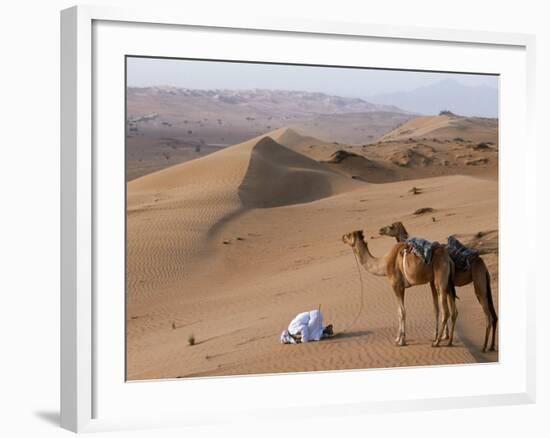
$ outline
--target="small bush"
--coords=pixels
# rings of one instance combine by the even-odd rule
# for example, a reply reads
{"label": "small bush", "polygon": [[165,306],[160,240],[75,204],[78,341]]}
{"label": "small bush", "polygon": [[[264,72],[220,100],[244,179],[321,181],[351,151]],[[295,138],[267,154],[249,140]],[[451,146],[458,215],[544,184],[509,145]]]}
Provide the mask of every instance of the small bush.
{"label": "small bush", "polygon": [[433,208],[429,207],[423,207],[425,208],[420,208],[414,211],[413,214],[415,215],[419,215],[427,213],[428,213],[436,211]]}
{"label": "small bush", "polygon": [[440,117],[442,115],[452,116],[455,116],[455,114],[449,110],[441,110],[439,113]]}
{"label": "small bush", "polygon": [[195,339],[194,335],[192,334],[191,333],[188,337],[188,345],[191,346],[195,345],[196,340]]}

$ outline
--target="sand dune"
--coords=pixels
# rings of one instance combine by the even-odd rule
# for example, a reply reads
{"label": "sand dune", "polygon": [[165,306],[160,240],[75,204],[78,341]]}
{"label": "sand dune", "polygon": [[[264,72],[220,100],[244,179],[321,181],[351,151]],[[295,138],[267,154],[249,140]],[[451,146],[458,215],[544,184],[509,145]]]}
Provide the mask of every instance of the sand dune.
{"label": "sand dune", "polygon": [[[375,183],[380,183],[437,176],[462,174],[494,179],[498,176],[498,129],[494,122],[489,129],[481,123],[478,127],[470,126],[469,135],[473,138],[485,138],[485,144],[461,137],[443,138],[408,138],[404,140],[389,140],[367,145],[353,145],[328,142],[304,135],[293,129],[284,128],[271,132],[270,136],[287,147],[297,152],[321,163],[327,168],[350,178]],[[446,120],[449,116],[440,116]]]}
{"label": "sand dune", "polygon": [[134,180],[128,183],[127,209],[128,231],[128,288],[135,294],[143,293],[155,300],[155,290],[162,290],[166,282],[176,282],[185,277],[186,263],[201,263],[201,254],[208,253],[209,240],[224,223],[242,214],[246,209],[282,206],[315,200],[359,187],[359,183],[330,170],[313,160],[284,147],[271,138],[262,136],[204,157],[159,171]]}
{"label": "sand dune", "polygon": [[270,137],[263,137],[254,147],[251,154],[247,173],[239,187],[239,196],[244,207],[252,208],[261,208],[274,207],[314,201],[345,191],[355,189],[360,185],[324,167],[317,162],[303,155],[297,153],[277,143]]}
{"label": "sand dune", "polygon": [[[352,179],[349,174],[337,170],[349,157],[338,163],[324,163],[293,150],[316,139],[305,138],[290,130],[279,130],[212,154],[141,177],[128,183],[127,320],[127,358],[129,379],[239,374],[476,362],[498,360],[498,353],[481,355],[478,351],[483,335],[483,314],[470,287],[459,289],[461,311],[457,347],[435,349],[430,347],[433,320],[430,294],[425,286],[413,288],[407,291],[409,347],[393,347],[397,316],[393,294],[386,280],[363,273],[365,280],[365,311],[353,327],[348,327],[358,311],[360,296],[358,275],[351,250],[340,241],[342,233],[355,229],[365,229],[373,254],[382,254],[392,246],[392,239],[376,237],[379,227],[401,219],[414,234],[441,241],[450,233],[495,241],[491,232],[497,228],[498,182],[467,176],[445,176],[373,185]],[[337,331],[348,328],[346,332],[321,343],[296,346],[279,345],[278,334],[299,311],[316,308],[320,303],[327,319],[334,323]],[[493,278],[494,299],[498,306],[498,253],[489,251],[485,257]],[[417,217],[412,213],[419,207],[432,207],[435,212]],[[408,191],[414,185],[422,190],[417,196]],[[189,347],[187,340],[192,334],[197,342]]]}
{"label": "sand dune", "polygon": [[433,116],[417,117],[412,119],[381,137],[379,141],[393,141],[406,140],[410,138],[434,138],[441,140],[459,138],[468,139],[477,142],[492,141],[498,128],[498,120],[485,118],[473,117],[462,117],[451,115]]}
{"label": "sand dune", "polygon": [[200,256],[206,249],[207,237],[217,225],[242,210],[238,189],[248,168],[250,153],[257,140],[253,140],[202,158],[165,169],[134,180],[127,184],[127,248],[128,260],[127,267],[129,297],[145,295],[149,301],[157,301],[168,283],[181,281],[186,278],[186,269],[192,269],[190,262],[200,263]]}

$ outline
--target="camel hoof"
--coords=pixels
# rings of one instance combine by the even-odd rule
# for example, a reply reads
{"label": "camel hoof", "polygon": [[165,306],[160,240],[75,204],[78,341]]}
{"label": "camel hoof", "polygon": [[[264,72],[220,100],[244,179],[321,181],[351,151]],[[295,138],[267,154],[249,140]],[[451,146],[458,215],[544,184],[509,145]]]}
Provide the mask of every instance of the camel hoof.
{"label": "camel hoof", "polygon": [[433,341],[431,345],[431,346],[435,348],[435,347],[439,347],[439,341]]}
{"label": "camel hoof", "polygon": [[489,350],[489,351],[494,352],[496,351],[496,348],[495,347],[491,347]]}
{"label": "camel hoof", "polygon": [[448,347],[452,347],[454,346],[453,341],[449,340],[449,342],[447,344]]}

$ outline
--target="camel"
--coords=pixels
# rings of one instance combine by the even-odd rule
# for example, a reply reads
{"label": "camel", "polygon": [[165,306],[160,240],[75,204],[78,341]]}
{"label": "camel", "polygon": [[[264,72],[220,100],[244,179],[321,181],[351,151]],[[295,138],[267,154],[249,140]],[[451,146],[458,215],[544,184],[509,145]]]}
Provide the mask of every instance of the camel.
{"label": "camel", "polygon": [[371,274],[388,278],[398,301],[398,309],[399,327],[395,342],[397,346],[406,346],[406,315],[404,299],[405,289],[415,285],[419,285],[429,283],[431,287],[435,317],[435,328],[432,346],[439,347],[450,316],[451,322],[448,340],[448,346],[452,346],[455,324],[458,313],[455,302],[456,296],[451,276],[454,269],[450,258],[446,250],[443,246],[436,247],[433,251],[431,263],[426,264],[414,254],[408,251],[407,245],[400,243],[395,244],[383,257],[377,258],[371,255],[362,230],[358,230],[342,235],[343,242],[351,246],[364,269]]}
{"label": "camel", "polygon": [[[488,351],[495,351],[495,337],[498,318],[494,307],[490,282],[490,275],[483,259],[479,255],[470,261],[470,269],[463,271],[456,269],[453,277],[455,286],[464,286],[473,282],[476,296],[482,308],[486,318],[486,329],[484,342],[482,351],[486,352],[490,333],[492,328],[491,346]],[[396,222],[392,224],[384,227],[379,230],[379,234],[394,237],[399,242],[404,242],[410,237],[402,222]]]}

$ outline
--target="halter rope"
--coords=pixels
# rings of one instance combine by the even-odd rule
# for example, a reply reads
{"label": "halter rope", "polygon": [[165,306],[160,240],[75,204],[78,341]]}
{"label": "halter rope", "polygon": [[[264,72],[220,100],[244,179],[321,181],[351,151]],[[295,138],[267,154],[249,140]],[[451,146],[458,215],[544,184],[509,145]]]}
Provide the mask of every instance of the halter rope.
{"label": "halter rope", "polygon": [[360,307],[358,312],[353,321],[344,329],[338,332],[335,333],[337,334],[342,334],[346,332],[352,327],[354,326],[362,312],[363,308],[363,304],[364,286],[358,259],[357,255],[353,249],[352,247],[352,252],[353,252],[359,277],[361,288],[360,286],[361,296]]}

